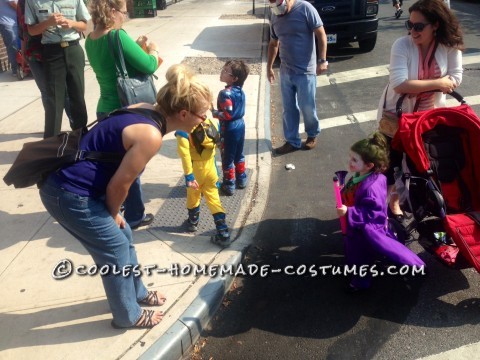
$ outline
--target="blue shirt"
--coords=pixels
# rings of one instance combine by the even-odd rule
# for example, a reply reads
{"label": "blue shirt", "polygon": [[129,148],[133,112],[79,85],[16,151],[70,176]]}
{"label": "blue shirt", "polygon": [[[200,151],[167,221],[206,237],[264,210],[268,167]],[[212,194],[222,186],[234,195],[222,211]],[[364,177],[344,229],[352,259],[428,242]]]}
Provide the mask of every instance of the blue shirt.
{"label": "blue shirt", "polygon": [[245,112],[245,94],[240,86],[233,85],[231,86],[227,86],[222,90],[219,93],[217,100],[217,105],[218,111],[215,113],[220,121],[230,121],[243,119]]}
{"label": "blue shirt", "polygon": [[16,24],[17,20],[16,10],[8,3],[12,2],[16,3],[18,1],[12,0],[0,0],[0,24],[5,25],[13,26]]}
{"label": "blue shirt", "polygon": [[324,25],[316,9],[308,2],[301,0],[297,0],[288,13],[282,16],[276,16],[272,14],[270,33],[271,38],[280,41],[280,54],[281,64],[280,71],[291,74],[316,74],[316,63],[315,40],[314,30]]}
{"label": "blue shirt", "polygon": [[[107,186],[120,164],[120,162],[111,163],[107,162],[83,160],[68,166],[57,172],[57,180],[65,190],[84,196],[97,197],[105,195]],[[122,132],[127,126],[135,124],[150,124],[157,128],[159,127],[154,121],[140,115],[127,113],[113,116],[102,121],[97,124],[82,138],[80,146],[82,150],[92,151],[111,152],[125,154],[126,151],[123,145],[122,136]],[[166,129],[161,129],[163,135]]]}

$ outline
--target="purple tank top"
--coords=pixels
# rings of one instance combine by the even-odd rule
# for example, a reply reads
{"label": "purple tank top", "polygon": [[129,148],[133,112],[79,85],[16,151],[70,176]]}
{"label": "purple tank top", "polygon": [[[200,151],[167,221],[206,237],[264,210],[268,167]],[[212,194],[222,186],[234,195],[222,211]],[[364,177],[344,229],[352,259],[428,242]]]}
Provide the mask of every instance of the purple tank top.
{"label": "purple tank top", "polygon": [[[60,170],[56,174],[56,181],[60,186],[66,190],[82,196],[97,197],[105,195],[107,185],[121,163],[119,162],[110,163],[108,162],[83,160],[68,166]],[[136,114],[125,113],[112,116],[98,123],[82,138],[80,148],[83,150],[92,151],[111,152],[125,154],[126,151],[122,142],[122,132],[127,126],[135,124],[149,124],[159,129],[159,125],[154,121],[143,116]],[[163,136],[165,133],[165,125],[160,130]]]}

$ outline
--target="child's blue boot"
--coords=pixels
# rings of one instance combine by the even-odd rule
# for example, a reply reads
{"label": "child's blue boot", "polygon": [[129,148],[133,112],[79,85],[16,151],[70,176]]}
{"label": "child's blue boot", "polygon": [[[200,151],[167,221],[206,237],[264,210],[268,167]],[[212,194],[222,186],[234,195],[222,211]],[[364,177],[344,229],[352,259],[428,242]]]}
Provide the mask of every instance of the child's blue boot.
{"label": "child's blue boot", "polygon": [[228,229],[225,218],[225,213],[217,213],[213,215],[215,224],[216,225],[217,233],[215,236],[212,236],[211,241],[215,244],[220,246],[224,248],[228,247],[231,243],[230,235]]}
{"label": "child's blue boot", "polygon": [[237,174],[236,181],[236,188],[241,189],[242,189],[246,188],[247,184],[247,177],[245,173],[241,174]]}
{"label": "child's blue boot", "polygon": [[192,209],[188,209],[187,229],[190,232],[196,232],[198,227],[200,211],[200,207],[199,206],[197,207]]}
{"label": "child's blue boot", "polygon": [[247,176],[245,172],[245,162],[235,163],[236,179],[236,188],[240,189],[244,189],[246,187],[247,183]]}
{"label": "child's blue boot", "polygon": [[220,188],[221,191],[224,195],[231,196],[234,194],[235,186],[235,168],[233,167],[223,171],[223,182]]}

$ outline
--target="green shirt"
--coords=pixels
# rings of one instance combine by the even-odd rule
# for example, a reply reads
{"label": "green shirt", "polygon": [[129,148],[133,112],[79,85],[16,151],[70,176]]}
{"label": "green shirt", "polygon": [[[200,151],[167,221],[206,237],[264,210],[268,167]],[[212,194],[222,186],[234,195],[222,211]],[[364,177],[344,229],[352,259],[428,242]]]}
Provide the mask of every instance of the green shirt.
{"label": "green shirt", "polygon": [[[91,66],[96,75],[97,80],[100,87],[100,98],[97,107],[97,112],[102,113],[107,113],[121,107],[116,88],[117,75],[113,57],[108,45],[108,34],[94,40],[88,36],[85,43],[85,48],[88,59]],[[153,74],[157,68],[157,57],[153,55],[148,55],[123,29],[120,33],[120,38],[122,45],[127,71],[130,77],[139,74]],[[112,36],[118,30],[112,30]],[[116,43],[113,36],[114,44]]]}

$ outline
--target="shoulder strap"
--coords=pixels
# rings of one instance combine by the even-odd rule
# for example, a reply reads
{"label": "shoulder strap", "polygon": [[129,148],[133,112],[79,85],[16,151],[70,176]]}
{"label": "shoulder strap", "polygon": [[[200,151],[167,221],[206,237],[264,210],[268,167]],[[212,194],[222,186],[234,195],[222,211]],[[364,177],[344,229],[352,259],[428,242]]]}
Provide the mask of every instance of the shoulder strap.
{"label": "shoulder strap", "polygon": [[[108,46],[114,60],[115,68],[116,68],[117,76],[125,79],[129,77],[126,69],[123,52],[123,48],[120,39],[120,29],[113,34],[113,30],[109,32],[107,36],[108,38]],[[118,64],[117,59],[116,52],[118,55]],[[111,38],[115,36],[115,40]]]}
{"label": "shoulder strap", "polygon": [[140,115],[149,119],[156,123],[163,137],[166,132],[166,121],[163,115],[157,111],[149,109],[137,107],[135,108],[123,108],[115,110],[108,114],[108,116],[125,113],[130,113]]}

